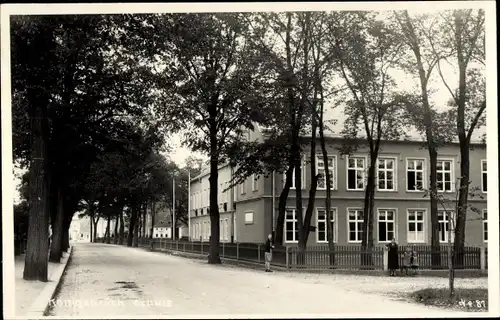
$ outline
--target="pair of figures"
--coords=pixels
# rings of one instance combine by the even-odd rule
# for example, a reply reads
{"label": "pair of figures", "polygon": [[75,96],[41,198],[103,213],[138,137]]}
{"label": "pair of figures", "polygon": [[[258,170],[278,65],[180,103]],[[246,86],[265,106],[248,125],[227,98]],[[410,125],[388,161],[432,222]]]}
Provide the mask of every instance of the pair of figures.
{"label": "pair of figures", "polygon": [[[417,255],[417,251],[408,246],[407,246],[403,255],[403,264],[401,267],[401,271],[408,275],[411,269],[412,274],[416,274],[418,268]],[[390,244],[387,245],[388,249],[388,268],[390,272],[390,276],[395,276],[396,269],[400,269],[399,264],[399,257],[398,246],[394,238],[393,238]]]}

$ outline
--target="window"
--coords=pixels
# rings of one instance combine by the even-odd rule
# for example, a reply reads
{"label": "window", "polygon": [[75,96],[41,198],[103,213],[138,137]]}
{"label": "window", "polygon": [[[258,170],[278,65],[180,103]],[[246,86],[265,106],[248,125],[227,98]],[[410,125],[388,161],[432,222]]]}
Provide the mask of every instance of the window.
{"label": "window", "polygon": [[[304,161],[302,161],[301,170],[301,176],[302,174],[301,180],[302,188],[304,188],[305,182],[305,172],[304,167],[305,169]],[[292,176],[292,180],[291,189],[295,189],[296,188],[295,183],[295,170],[294,168]],[[283,185],[287,184],[286,183],[286,172],[287,171],[283,172]]]}
{"label": "window", "polygon": [[395,166],[396,166],[396,158],[379,158],[377,162],[378,163],[377,168],[377,185],[379,191],[396,191],[396,180],[395,176],[396,172]]}
{"label": "window", "polygon": [[363,157],[348,157],[347,181],[347,190],[363,190],[365,186],[365,166],[366,159]]}
{"label": "window", "polygon": [[253,212],[245,212],[245,224],[253,224],[254,219],[253,214]]}
{"label": "window", "polygon": [[487,209],[484,209],[483,212],[483,240],[484,242],[488,242],[488,226],[487,213]]}
{"label": "window", "polygon": [[407,167],[406,169],[407,173],[407,191],[421,191],[424,187],[424,174],[425,160],[421,159],[407,159],[406,163]]}
{"label": "window", "polygon": [[227,219],[220,219],[220,223],[219,227],[220,231],[220,240],[223,241],[227,240]]}
{"label": "window", "polygon": [[390,242],[395,236],[395,218],[396,214],[394,209],[378,209],[378,242]]}
{"label": "window", "polygon": [[441,192],[448,192],[452,191],[452,161],[450,160],[438,160],[437,163],[437,190]]}
{"label": "window", "polygon": [[407,241],[410,243],[421,242],[425,242],[424,225],[424,219],[425,211],[417,209],[408,209],[408,224]]}
{"label": "window", "polygon": [[363,210],[359,209],[348,209],[348,233],[349,235],[348,242],[361,242],[362,238],[363,230]]}
{"label": "window", "polygon": [[256,191],[258,190],[258,186],[257,181],[258,183],[258,179],[257,175],[253,174],[252,177],[252,191]]}
{"label": "window", "polygon": [[438,212],[439,232],[439,238],[440,242],[445,243],[449,242],[448,241],[448,233],[451,227],[451,242],[453,242],[454,238],[453,221],[450,221],[450,214],[452,218],[453,216],[454,218],[454,212],[450,211],[439,210]]}
{"label": "window", "polygon": [[228,223],[228,219],[226,219],[228,218],[224,219],[224,236],[223,240],[224,240],[228,241],[229,239],[229,232]]}
{"label": "window", "polygon": [[246,192],[246,180],[244,181],[240,184],[240,192],[241,194],[245,194]]}
{"label": "window", "polygon": [[[326,210],[324,209],[317,209],[316,214],[317,212],[317,231],[316,229],[317,237],[317,242],[320,243],[324,243],[328,242],[327,233],[327,217]],[[337,240],[337,234],[335,226],[336,226],[335,222],[336,222],[337,211],[335,208],[331,208],[331,212],[332,218],[331,223],[333,234],[333,241],[336,242]]]}
{"label": "window", "polygon": [[[323,156],[317,156],[316,161],[316,174],[320,174],[318,181],[317,189],[326,189],[326,167],[323,160]],[[336,183],[336,156],[328,156],[328,166],[330,177],[330,186],[331,190],[335,189]]]}
{"label": "window", "polygon": [[297,223],[296,210],[294,209],[288,209],[286,210],[285,223],[285,241],[288,242],[298,242],[298,227]]}
{"label": "window", "polygon": [[482,160],[481,163],[481,176],[482,192],[486,193],[487,191],[487,162],[486,160]]}
{"label": "window", "polygon": [[218,189],[218,204],[222,203],[223,201],[223,183],[220,183],[220,185]]}

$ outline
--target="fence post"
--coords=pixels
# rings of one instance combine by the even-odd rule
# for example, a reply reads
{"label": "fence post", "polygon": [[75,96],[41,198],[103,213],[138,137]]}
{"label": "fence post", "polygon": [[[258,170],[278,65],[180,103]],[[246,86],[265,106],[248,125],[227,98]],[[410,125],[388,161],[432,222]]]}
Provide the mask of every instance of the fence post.
{"label": "fence post", "polygon": [[222,256],[224,259],[225,255],[225,244],[226,243],[222,242]]}
{"label": "fence post", "polygon": [[199,242],[201,243],[201,247],[200,245],[201,250],[201,254],[203,254],[203,241]]}
{"label": "fence post", "polygon": [[384,271],[388,271],[388,250],[384,248],[383,255],[383,269]]}
{"label": "fence post", "polygon": [[259,244],[257,249],[258,251],[258,261],[260,264],[261,258],[261,245]]}
{"label": "fence post", "polygon": [[178,249],[178,244],[179,244],[177,240],[176,243],[176,251],[180,251]]}
{"label": "fence post", "polygon": [[239,259],[239,243],[237,243],[236,246],[237,252],[236,253],[236,257],[238,261]]}
{"label": "fence post", "polygon": [[480,269],[481,271],[485,271],[486,269],[486,258],[485,249],[486,248],[482,247],[480,249]]}
{"label": "fence post", "polygon": [[289,247],[287,247],[289,246],[285,247],[286,251],[286,268],[288,269],[290,268],[289,253]]}

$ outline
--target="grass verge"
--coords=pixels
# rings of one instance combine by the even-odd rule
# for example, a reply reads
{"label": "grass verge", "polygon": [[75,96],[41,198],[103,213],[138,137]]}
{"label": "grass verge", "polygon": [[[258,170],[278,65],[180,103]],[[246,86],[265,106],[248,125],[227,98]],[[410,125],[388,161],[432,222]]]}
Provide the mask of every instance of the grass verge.
{"label": "grass verge", "polygon": [[456,288],[454,296],[450,298],[448,288],[427,288],[416,291],[411,294],[411,298],[418,303],[446,308],[449,308],[472,312],[487,312],[488,308],[488,290],[484,288]]}

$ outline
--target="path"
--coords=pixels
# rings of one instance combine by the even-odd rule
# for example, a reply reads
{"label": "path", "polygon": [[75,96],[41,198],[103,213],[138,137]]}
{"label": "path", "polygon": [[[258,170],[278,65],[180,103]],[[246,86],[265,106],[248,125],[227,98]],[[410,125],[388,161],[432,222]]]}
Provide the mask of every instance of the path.
{"label": "path", "polygon": [[[326,275],[306,275],[302,274],[271,273],[234,267],[209,265],[202,261],[172,256],[157,252],[151,252],[138,248],[101,244],[76,244],[71,262],[64,277],[61,290],[51,314],[57,316],[75,316],[82,317],[103,315],[137,317],[143,315],[184,316],[228,316],[263,315],[284,317],[305,315],[314,316],[343,315],[372,316],[377,314],[394,316],[414,314],[430,316],[442,314],[447,315],[450,311],[426,307],[392,299],[379,294],[362,293],[354,288],[355,278],[350,283],[351,287],[345,285],[348,277],[337,283]],[[392,280],[379,277],[371,277],[385,283]]]}
{"label": "path", "polygon": [[[47,283],[40,281],[28,281],[23,279],[24,266],[25,262],[25,255],[15,256],[14,261],[15,259],[15,312],[16,316],[21,316],[25,314],[36,298],[42,291],[45,287]],[[48,262],[48,278],[49,278],[58,265],[57,263]]]}

